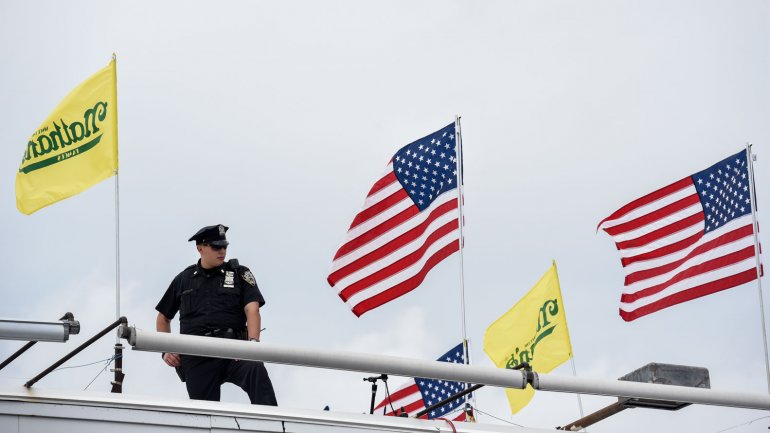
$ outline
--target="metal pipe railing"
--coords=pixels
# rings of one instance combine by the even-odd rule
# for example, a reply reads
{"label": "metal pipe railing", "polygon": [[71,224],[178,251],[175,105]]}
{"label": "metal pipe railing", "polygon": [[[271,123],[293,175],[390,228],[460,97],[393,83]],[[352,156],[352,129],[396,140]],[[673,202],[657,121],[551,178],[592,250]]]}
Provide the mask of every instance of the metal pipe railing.
{"label": "metal pipe railing", "polygon": [[570,423],[562,427],[557,427],[557,430],[576,431],[581,430],[596,423],[620,412],[628,408],[618,401],[597,411]]}
{"label": "metal pipe railing", "polygon": [[25,387],[29,388],[38,381],[83,350],[97,340],[107,334],[107,333],[121,325],[127,324],[127,320],[126,317],[121,317],[94,336],[66,355],[29,381],[24,384]]}
{"label": "metal pipe railing", "polygon": [[73,320],[45,321],[13,319],[0,319],[0,339],[9,340],[36,341],[61,342],[66,342],[71,334],[77,334],[79,331],[79,322]]}
{"label": "metal pipe railing", "polygon": [[126,338],[134,350],[157,352],[170,352],[201,356],[261,361],[285,364],[363,372],[380,373],[410,377],[420,377],[522,389],[529,383],[536,389],[540,390],[635,398],[645,398],[711,405],[770,410],[770,395],[765,394],[718,391],[711,389],[622,381],[555,376],[515,370],[492,368],[360,353],[290,347],[271,344],[145,331],[123,325],[119,332],[122,338]]}
{"label": "metal pipe railing", "polygon": [[0,364],[0,370],[1,370],[37,343],[37,341],[29,341],[16,352],[11,355],[5,360]]}
{"label": "metal pipe railing", "polygon": [[[37,343],[37,341],[29,341],[17,351],[11,355],[5,360],[0,364],[0,370],[1,370]],[[74,316],[71,312],[67,312],[58,320],[64,320],[74,322]],[[77,334],[79,331],[79,326],[77,329],[73,328],[70,332],[72,334]]]}
{"label": "metal pipe railing", "polygon": [[527,384],[525,375],[515,370],[496,369],[443,362],[412,359],[381,355],[291,347],[246,341],[145,331],[130,327],[121,327],[120,335],[127,340],[134,350],[157,352],[167,352],[212,357],[270,362],[341,370],[379,373],[410,377],[424,377],[474,383],[483,383],[512,388],[523,388]]}
{"label": "metal pipe railing", "polygon": [[712,389],[663,384],[645,383],[628,381],[573,377],[534,373],[532,387],[538,390],[623,397],[645,399],[663,400],[676,402],[756,409],[770,410],[770,395],[766,394],[737,392],[733,391],[721,391]]}

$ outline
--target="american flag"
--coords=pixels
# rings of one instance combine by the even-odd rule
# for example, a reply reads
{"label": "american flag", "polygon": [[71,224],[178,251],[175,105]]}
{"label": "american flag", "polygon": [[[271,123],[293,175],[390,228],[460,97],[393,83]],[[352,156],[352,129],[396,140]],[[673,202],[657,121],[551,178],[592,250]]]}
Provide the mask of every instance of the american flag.
{"label": "american flag", "polygon": [[[419,378],[414,378],[385,398],[375,408],[375,413],[385,411],[385,415],[392,416],[405,412],[410,416],[465,389],[466,384],[458,382]],[[453,421],[466,421],[466,414],[464,410],[465,403],[471,394],[456,399],[449,403],[426,414],[421,417],[430,419],[451,417]],[[464,363],[463,347],[461,343],[437,359],[439,361],[457,363]]]}
{"label": "american flag", "polygon": [[336,288],[341,299],[359,316],[405,294],[419,286],[427,274],[434,266],[459,249],[457,184],[456,137],[454,123],[443,128],[402,148],[393,156],[383,175],[370,190],[361,211],[355,217],[347,233],[346,239],[335,255],[327,282]]}
{"label": "american flag", "polygon": [[612,237],[620,254],[625,274],[625,287],[621,298],[620,315],[624,320],[629,321],[671,306],[746,283],[757,278],[751,198],[751,188],[746,151],[741,151],[710,167],[629,203],[599,223],[599,227]]}

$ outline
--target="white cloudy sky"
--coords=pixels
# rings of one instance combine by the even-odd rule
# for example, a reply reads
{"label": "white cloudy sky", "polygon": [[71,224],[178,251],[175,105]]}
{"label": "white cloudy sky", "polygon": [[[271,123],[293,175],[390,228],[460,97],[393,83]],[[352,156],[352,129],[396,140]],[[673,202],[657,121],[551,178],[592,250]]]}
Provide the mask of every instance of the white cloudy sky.
{"label": "white cloudy sky", "polygon": [[[754,142],[760,211],[770,200],[770,60],[770,4],[766,1],[380,1],[74,2],[0,0],[0,219],[3,228],[1,317],[52,319],[72,310],[84,329],[67,344],[39,346],[0,373],[0,384],[15,387],[115,319],[115,181],[108,180],[73,198],[25,217],[15,209],[14,177],[29,135],[68,91],[118,54],[121,312],[135,327],[154,329],[155,305],[173,276],[197,258],[187,238],[204,224],[229,224],[230,254],[253,269],[268,303],[263,310],[264,340],[283,344],[378,353],[432,359],[460,341],[457,255],[437,266],[419,290],[357,319],[324,282],[331,258],[367,191],[396,149],[447,124],[463,115],[466,216],[465,280],[468,328],[474,364],[492,366],[481,349],[484,330],[536,282],[553,259],[557,260],[579,376],[613,379],[651,361],[708,367],[713,389],[767,393],[757,288],[753,283],[626,323],[616,314],[623,277],[614,244],[595,224],[627,201],[708,166]],[[362,374],[273,365],[269,367],[282,406],[367,412],[370,392]],[[768,412],[695,406],[674,413],[628,410],[590,429],[595,432],[697,431],[766,432]],[[488,388],[477,393],[479,409],[524,426],[552,428],[580,417],[574,395],[539,392],[530,406],[511,418],[502,389]],[[126,393],[186,398],[184,388],[156,354],[127,351],[125,358]],[[51,374],[37,388],[83,389],[102,367],[95,365]],[[106,338],[68,364],[84,364],[109,357],[114,340]],[[583,397],[586,413],[613,402],[610,397]],[[247,402],[240,390],[226,386],[224,400]],[[21,343],[0,341],[0,357],[13,353]],[[105,372],[88,389],[107,391],[109,380]],[[573,374],[568,363],[553,374]],[[483,415],[482,422],[501,422]]]}

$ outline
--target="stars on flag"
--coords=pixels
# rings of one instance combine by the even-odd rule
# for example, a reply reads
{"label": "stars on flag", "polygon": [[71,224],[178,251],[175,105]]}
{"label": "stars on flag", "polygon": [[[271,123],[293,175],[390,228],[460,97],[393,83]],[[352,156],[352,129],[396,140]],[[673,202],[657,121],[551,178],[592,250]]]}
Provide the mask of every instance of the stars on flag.
{"label": "stars on flag", "polygon": [[[426,407],[433,405],[463,390],[465,384],[460,382],[417,378],[416,381]],[[464,404],[468,396],[463,396],[448,403],[443,406],[432,411],[428,414],[431,419],[453,411]],[[438,360],[454,363],[464,363],[464,357],[461,344],[457,346]]]}
{"label": "stars on flag", "polygon": [[750,213],[751,206],[748,176],[748,165],[744,154],[733,159],[725,160],[707,169],[697,173],[692,176],[697,191],[704,210],[705,228],[705,234],[716,229],[734,219]]}
{"label": "stars on flag", "polygon": [[393,168],[397,178],[415,204],[421,211],[428,207],[439,195],[455,188],[457,175],[456,164],[456,147],[454,129],[454,125],[452,124],[446,127],[412,143],[404,147],[393,158]]}

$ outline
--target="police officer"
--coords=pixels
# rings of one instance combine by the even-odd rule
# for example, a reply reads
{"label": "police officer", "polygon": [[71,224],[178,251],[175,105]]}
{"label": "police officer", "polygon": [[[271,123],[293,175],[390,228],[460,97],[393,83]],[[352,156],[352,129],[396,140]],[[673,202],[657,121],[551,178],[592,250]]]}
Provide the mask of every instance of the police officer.
{"label": "police officer", "polygon": [[[256,342],[260,339],[261,319],[259,309],[265,302],[253,275],[247,267],[239,265],[236,259],[225,262],[228,243],[225,234],[229,227],[219,225],[204,227],[188,240],[195,241],[200,258],[197,263],[188,267],[175,277],[157,306],[156,328],[158,332],[170,332],[172,319],[180,311],[180,333],[220,338],[245,339]],[[275,394],[265,366],[262,362],[244,361],[163,353],[163,359],[168,366],[176,367],[180,377],[186,384],[190,399],[220,401],[220,385],[227,381],[239,386],[247,393],[252,404],[277,405]]]}

